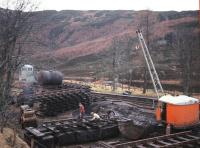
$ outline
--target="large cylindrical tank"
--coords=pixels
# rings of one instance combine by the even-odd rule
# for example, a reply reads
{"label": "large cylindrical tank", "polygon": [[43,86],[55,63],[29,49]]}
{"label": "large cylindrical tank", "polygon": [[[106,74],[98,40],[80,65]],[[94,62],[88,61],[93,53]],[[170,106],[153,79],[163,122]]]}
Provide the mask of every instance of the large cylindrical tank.
{"label": "large cylindrical tank", "polygon": [[58,85],[62,84],[63,76],[63,74],[61,72],[57,71],[40,71],[39,73],[38,71],[37,78],[38,82],[42,85]]}

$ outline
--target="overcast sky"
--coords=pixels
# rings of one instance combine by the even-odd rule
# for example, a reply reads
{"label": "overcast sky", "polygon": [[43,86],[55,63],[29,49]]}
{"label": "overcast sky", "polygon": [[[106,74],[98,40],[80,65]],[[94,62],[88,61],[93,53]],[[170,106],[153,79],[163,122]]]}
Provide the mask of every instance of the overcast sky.
{"label": "overcast sky", "polygon": [[123,10],[137,10],[148,9],[158,11],[163,11],[174,10],[178,11],[187,10],[198,10],[199,8],[199,0],[40,0],[41,3],[39,9],[42,10],[69,10],[67,9],[74,10]]}
{"label": "overcast sky", "polygon": [[[157,11],[167,11],[174,10],[178,11],[191,10],[199,10],[199,2],[200,0],[29,0],[34,3],[36,3],[33,1],[39,2],[39,10],[90,10],[142,10],[147,9]],[[15,0],[0,0],[0,7],[5,7],[7,3],[7,1],[9,1],[11,5],[8,6],[12,9],[12,1],[17,1]]]}

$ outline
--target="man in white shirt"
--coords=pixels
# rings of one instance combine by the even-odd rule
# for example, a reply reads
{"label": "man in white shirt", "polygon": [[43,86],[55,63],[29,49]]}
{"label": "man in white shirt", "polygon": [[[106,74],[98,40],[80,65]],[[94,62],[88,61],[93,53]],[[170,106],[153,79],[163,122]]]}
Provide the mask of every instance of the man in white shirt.
{"label": "man in white shirt", "polygon": [[91,114],[93,118],[92,117],[91,121],[97,120],[100,120],[101,119],[99,115],[97,113],[91,112]]}

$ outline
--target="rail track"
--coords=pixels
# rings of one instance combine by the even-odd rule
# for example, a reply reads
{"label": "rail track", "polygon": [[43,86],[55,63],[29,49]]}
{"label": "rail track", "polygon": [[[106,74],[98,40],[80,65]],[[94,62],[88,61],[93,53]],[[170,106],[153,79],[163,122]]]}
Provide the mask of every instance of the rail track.
{"label": "rail track", "polygon": [[183,132],[176,133],[174,134],[166,135],[150,138],[134,141],[126,142],[122,143],[118,141],[112,142],[99,142],[96,144],[103,148],[160,148],[179,147],[189,147],[196,148],[200,147],[200,135],[191,131],[185,131]]}
{"label": "rail track", "polygon": [[92,92],[92,95],[96,97],[98,98],[96,99],[107,99],[117,101],[123,101],[127,102],[132,105],[142,108],[153,110],[154,109],[153,104],[153,102],[155,107],[157,104],[157,99],[152,97],[138,96],[122,95],[115,94],[103,93]]}

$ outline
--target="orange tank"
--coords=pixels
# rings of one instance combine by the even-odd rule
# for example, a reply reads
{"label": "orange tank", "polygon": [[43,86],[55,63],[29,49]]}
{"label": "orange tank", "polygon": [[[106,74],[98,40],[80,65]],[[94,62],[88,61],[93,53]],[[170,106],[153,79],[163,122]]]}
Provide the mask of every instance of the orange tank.
{"label": "orange tank", "polygon": [[170,124],[171,125],[175,128],[186,128],[192,126],[193,126],[199,123],[199,100],[197,99],[186,96],[183,96],[183,95],[175,97],[171,96],[167,95],[169,96],[164,96],[159,99],[160,103],[161,101],[163,105],[164,106],[160,111],[158,106],[156,113],[156,117],[159,122],[160,118],[162,121],[164,120],[166,124]]}

